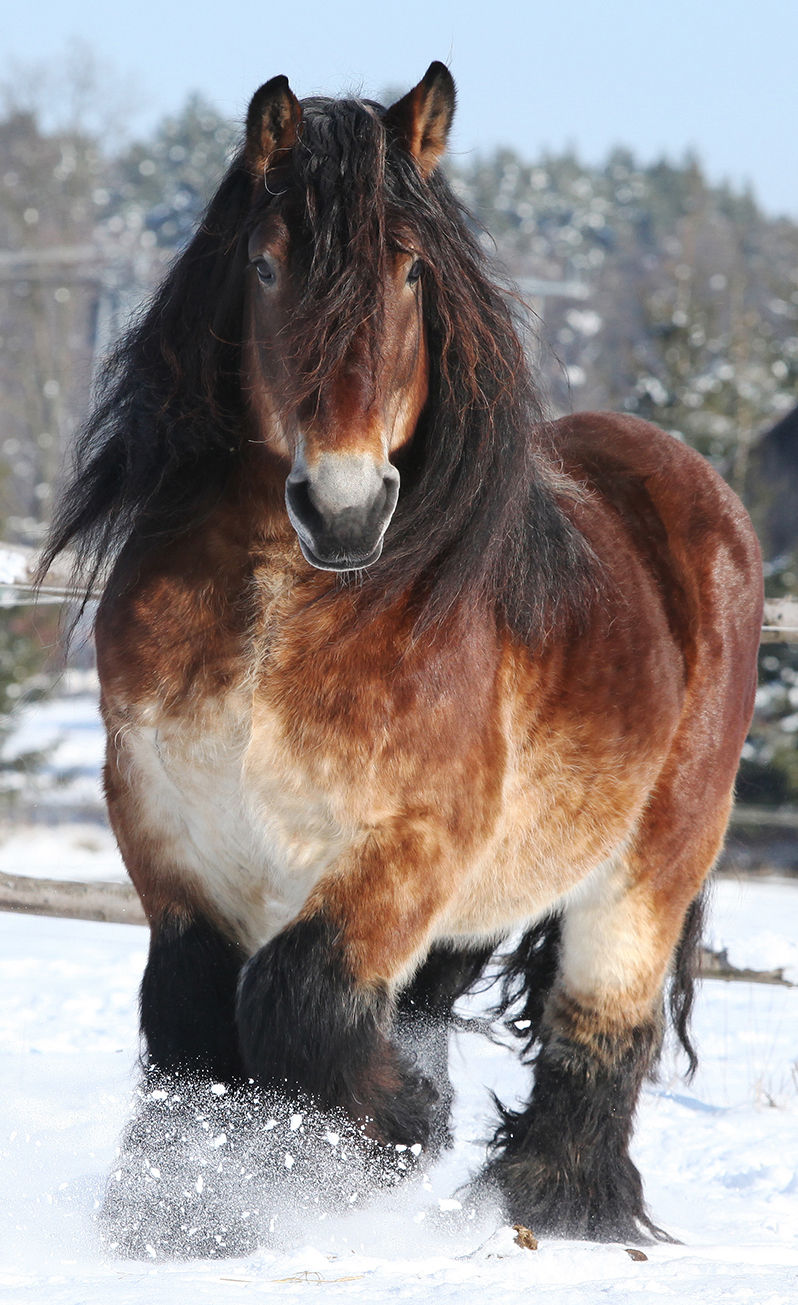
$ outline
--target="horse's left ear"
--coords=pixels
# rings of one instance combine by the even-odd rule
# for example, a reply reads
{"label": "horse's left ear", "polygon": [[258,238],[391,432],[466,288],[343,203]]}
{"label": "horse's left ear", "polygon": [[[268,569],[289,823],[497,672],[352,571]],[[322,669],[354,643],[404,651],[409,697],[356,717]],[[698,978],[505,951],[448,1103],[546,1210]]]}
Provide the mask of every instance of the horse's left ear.
{"label": "horse's left ear", "polygon": [[291,90],[287,78],[280,75],[271,79],[256,91],[249,106],[246,125],[245,160],[250,171],[258,178],[262,178],[277,151],[290,150],[295,145],[302,118],[301,105]]}
{"label": "horse's left ear", "polygon": [[398,138],[416,161],[423,177],[428,177],[437,165],[445,151],[454,111],[456,94],[454,81],[447,67],[438,60],[431,64],[422,80],[386,112],[384,119],[385,127]]}

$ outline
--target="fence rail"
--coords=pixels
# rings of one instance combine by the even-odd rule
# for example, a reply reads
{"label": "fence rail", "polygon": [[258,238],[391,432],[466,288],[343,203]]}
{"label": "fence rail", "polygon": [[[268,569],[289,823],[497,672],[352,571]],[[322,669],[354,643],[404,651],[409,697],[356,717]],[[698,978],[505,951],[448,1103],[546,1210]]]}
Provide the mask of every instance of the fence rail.
{"label": "fence rail", "polygon": [[739,804],[734,807],[731,814],[730,823],[736,826],[745,826],[763,828],[774,828],[798,830],[798,809],[792,808],[770,808]]}
{"label": "fence rail", "polygon": [[[143,925],[148,922],[133,886],[120,883],[102,882],[91,884],[79,882],[38,879],[19,876],[0,875],[0,911],[5,911],[108,923]],[[760,971],[735,967],[729,961],[725,951],[717,952],[704,948],[701,953],[700,974],[702,978],[795,986],[785,979],[782,970]]]}
{"label": "fence rail", "polygon": [[91,883],[53,880],[14,875],[0,874],[0,910],[5,911],[114,923],[146,924],[146,918],[137,894],[132,885],[112,882],[99,882]]}
{"label": "fence rail", "polygon": [[761,643],[776,643],[781,642],[798,643],[798,597],[787,597],[780,599],[770,599],[765,602]]}

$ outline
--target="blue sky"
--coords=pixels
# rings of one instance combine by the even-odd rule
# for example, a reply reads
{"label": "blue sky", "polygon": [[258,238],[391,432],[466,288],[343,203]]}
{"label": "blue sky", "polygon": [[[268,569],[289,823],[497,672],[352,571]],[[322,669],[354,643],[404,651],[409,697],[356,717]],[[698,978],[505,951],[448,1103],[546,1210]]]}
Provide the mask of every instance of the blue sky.
{"label": "blue sky", "polygon": [[0,75],[9,60],[58,62],[72,37],[89,42],[119,84],[133,83],[140,106],[129,125],[139,131],[179,105],[190,90],[200,89],[228,113],[241,116],[254,87],[276,73],[286,73],[297,94],[350,91],[377,94],[387,87],[405,87],[418,80],[434,57],[449,62],[459,88],[459,105],[453,148],[464,156],[505,142],[531,158],[542,148],[573,144],[587,161],[599,161],[614,144],[628,144],[644,159],[696,149],[713,178],[751,184],[768,211],[798,217],[798,0],[666,0],[646,5],[637,0],[573,0],[560,6],[550,0],[458,0],[408,0],[389,6],[379,0],[302,0],[302,4],[256,3],[252,0],[194,0],[188,5],[159,0],[70,0],[32,0],[7,7],[0,32]]}

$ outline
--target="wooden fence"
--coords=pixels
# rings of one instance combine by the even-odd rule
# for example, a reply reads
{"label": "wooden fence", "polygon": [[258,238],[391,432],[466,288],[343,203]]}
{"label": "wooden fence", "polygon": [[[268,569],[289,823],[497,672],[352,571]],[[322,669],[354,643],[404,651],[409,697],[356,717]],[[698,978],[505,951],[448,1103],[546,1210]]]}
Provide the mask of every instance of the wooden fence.
{"label": "wooden fence", "polygon": [[[23,876],[0,875],[0,910],[15,912],[109,923],[143,925],[147,923],[144,911],[133,887],[122,883],[86,883],[27,878]],[[762,971],[736,968],[729,961],[725,951],[713,951],[705,947],[701,952],[700,971],[702,978],[796,986],[784,977],[783,970]]]}

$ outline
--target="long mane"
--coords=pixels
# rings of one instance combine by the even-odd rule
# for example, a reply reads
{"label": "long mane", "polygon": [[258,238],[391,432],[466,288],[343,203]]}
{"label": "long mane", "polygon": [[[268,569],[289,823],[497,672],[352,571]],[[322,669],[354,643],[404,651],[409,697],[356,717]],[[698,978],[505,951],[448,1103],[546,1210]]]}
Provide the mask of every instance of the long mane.
{"label": "long mane", "polygon": [[116,348],[105,369],[99,401],[78,438],[73,477],[62,495],[43,557],[43,570],[68,544],[74,546],[83,585],[94,585],[131,535],[153,547],[195,525],[217,502],[243,449],[248,413],[240,379],[244,268],[248,234],[270,209],[291,215],[292,231],[300,223],[304,304],[291,326],[293,349],[303,364],[297,374],[318,386],[345,356],[352,335],[368,321],[374,350],[379,348],[381,274],[386,247],[410,236],[424,253],[423,300],[431,368],[429,399],[413,442],[397,461],[403,486],[382,559],[363,579],[364,598],[381,607],[412,587],[419,594],[421,624],[440,621],[466,598],[495,603],[499,617],[522,639],[532,639],[578,612],[590,588],[591,550],[569,519],[567,500],[576,490],[555,468],[541,396],[532,379],[510,305],[441,170],[424,181],[404,149],[384,130],[381,107],[362,100],[305,100],[301,140],[256,197],[242,150],[232,163],[189,246],[177,260],[145,313]]}

